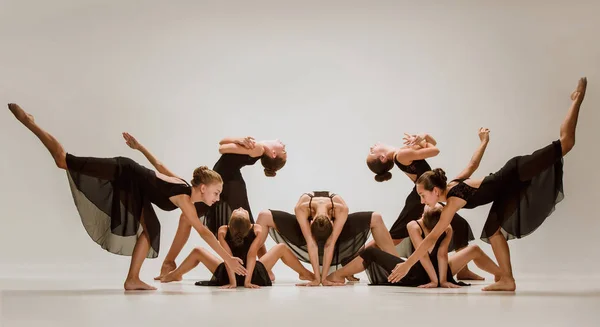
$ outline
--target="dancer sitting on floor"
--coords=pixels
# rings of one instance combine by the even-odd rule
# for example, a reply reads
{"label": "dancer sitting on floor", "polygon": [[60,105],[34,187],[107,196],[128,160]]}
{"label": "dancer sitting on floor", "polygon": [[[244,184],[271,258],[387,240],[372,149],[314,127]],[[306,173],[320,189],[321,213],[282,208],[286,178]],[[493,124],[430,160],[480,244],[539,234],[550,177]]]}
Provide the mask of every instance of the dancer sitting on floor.
{"label": "dancer sitting on floor", "polygon": [[251,223],[248,211],[242,208],[234,210],[228,224],[220,227],[218,233],[218,240],[229,254],[243,259],[248,273],[244,276],[237,275],[231,270],[218,258],[205,249],[200,247],[195,248],[182,263],[179,267],[162,278],[162,282],[180,281],[183,275],[201,263],[205,265],[213,275],[211,281],[197,282],[196,285],[209,286],[222,286],[222,288],[234,288],[241,285],[247,288],[257,288],[261,286],[272,286],[269,274],[276,262],[280,259],[288,266],[298,273],[301,280],[314,280],[314,274],[308,271],[285,245],[279,244],[272,248],[257,261],[258,250],[262,245],[263,235],[267,233],[260,225]]}
{"label": "dancer sitting on floor", "polygon": [[172,211],[179,207],[189,223],[209,245],[212,249],[218,253],[232,271],[242,275],[246,273],[242,260],[231,256],[218,242],[214,235],[199,221],[193,202],[203,202],[209,206],[218,201],[222,188],[222,180],[219,174],[203,166],[196,169],[190,185],[183,179],[174,175],[169,176],[149,169],[126,157],[103,158],[87,157],[78,157],[66,152],[60,143],[50,134],[37,125],[33,117],[16,104],[10,103],[8,107],[15,117],[26,127],[37,136],[50,153],[59,168],[66,170],[74,201],[84,226],[90,237],[104,249],[115,254],[131,256],[131,262],[124,286],[125,290],[153,290],[157,289],[141,281],[139,275],[144,258],[156,258],[159,252],[160,240],[160,223],[152,205],[153,204],[165,211]]}
{"label": "dancer sitting on floor", "polygon": [[[247,210],[251,224],[255,222],[250,208],[247,191],[246,184],[241,173],[242,168],[249,165],[254,165],[259,159],[264,167],[265,176],[274,177],[279,170],[285,165],[287,158],[285,144],[278,140],[268,140],[257,142],[251,137],[243,138],[225,138],[220,141],[219,146],[220,157],[212,169],[223,178],[223,187],[219,201],[210,207],[202,202],[195,203],[199,218],[204,216],[204,223],[216,237],[219,227],[227,225],[234,209],[240,207]],[[171,246],[162,264],[160,275],[154,278],[158,280],[177,267],[175,261],[188,239],[191,231],[191,225],[186,217],[181,215],[176,233]],[[141,152],[158,171],[168,176],[172,176],[171,172],[149,151],[129,133],[122,133],[128,146]],[[267,252],[264,244],[258,252],[262,255]]]}
{"label": "dancer sitting on floor", "polygon": [[[323,286],[343,285],[343,283],[334,283],[326,279],[330,266],[344,264],[351,261],[364,246],[371,232],[379,247],[389,253],[396,253],[392,240],[380,214],[372,211],[357,212],[349,214],[347,205],[340,195],[324,192],[303,193],[295,207],[295,215],[283,211],[273,210],[267,210],[260,212],[257,221],[271,236],[277,243],[287,244],[299,259],[312,265],[315,279],[307,283],[299,284],[299,286]],[[266,232],[262,237],[266,238]]]}
{"label": "dancer sitting on floor", "polygon": [[[386,181],[392,177],[390,170],[396,165],[411,180],[413,187],[406,199],[403,209],[390,229],[390,233],[395,245],[399,244],[404,238],[408,237],[407,224],[412,221],[418,219],[422,216],[424,206],[421,202],[416,190],[415,181],[424,173],[432,169],[426,160],[439,154],[436,140],[429,134],[417,135],[411,135],[405,134],[405,146],[400,148],[378,143],[371,147],[367,159],[367,164],[371,171],[376,172],[375,180],[379,182]],[[456,212],[451,224],[454,232],[449,251],[459,251],[467,247],[468,243],[475,239],[469,223]],[[480,144],[473,155],[468,165],[460,175],[471,176],[478,168],[489,141],[489,128],[480,128],[478,133]],[[472,272],[466,267],[457,273],[457,278],[465,280],[483,280],[483,278]]]}
{"label": "dancer sitting on floor", "polygon": [[[370,247],[361,252],[359,257],[349,264],[329,275],[328,279],[334,282],[343,282],[345,275],[358,273],[364,270],[371,271],[383,270],[385,274],[369,275],[370,285],[381,285],[408,286],[424,288],[434,288],[438,287],[453,288],[468,285],[456,281],[452,276],[464,268],[470,261],[474,261],[479,268],[492,274],[499,278],[501,273],[500,268],[476,245],[469,245],[463,250],[449,257],[447,252],[454,229],[448,225],[432,249],[428,249],[428,255],[423,256],[410,270],[406,276],[394,283],[390,283],[387,278],[397,264],[404,262],[402,258],[383,251],[376,247]],[[418,247],[435,226],[439,220],[443,207],[438,203],[434,208],[426,207],[421,218],[408,223],[407,227],[410,239],[414,247]]]}
{"label": "dancer sitting on floor", "polygon": [[575,146],[575,134],[579,111],[584,98],[587,85],[587,78],[581,78],[575,91],[571,93],[572,103],[566,117],[560,127],[560,139],[530,154],[513,157],[498,171],[484,178],[475,179],[460,175],[448,183],[445,172],[438,168],[423,174],[417,181],[417,191],[423,203],[433,205],[438,202],[446,202],[439,222],[406,262],[399,264],[389,277],[390,281],[395,282],[403,278],[414,264],[419,260],[436,241],[451,222],[456,212],[462,208],[470,209],[492,203],[489,214],[484,226],[481,239],[491,244],[502,273],[501,278],[493,284],[482,289],[488,291],[515,291],[516,285],[512,272],[509,248],[506,240],[525,237],[535,231],[554,210],[556,205],[564,198],[563,187],[563,158]]}

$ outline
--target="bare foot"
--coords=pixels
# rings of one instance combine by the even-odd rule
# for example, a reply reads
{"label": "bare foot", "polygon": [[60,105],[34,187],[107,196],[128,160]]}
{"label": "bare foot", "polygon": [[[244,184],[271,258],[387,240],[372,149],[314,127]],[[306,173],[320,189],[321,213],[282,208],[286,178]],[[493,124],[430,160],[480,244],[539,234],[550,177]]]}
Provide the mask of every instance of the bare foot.
{"label": "bare foot", "polygon": [[176,269],[177,267],[175,262],[169,262],[165,261],[162,265],[160,275],[154,278],[154,280],[160,280],[168,274]]}
{"label": "bare foot", "polygon": [[493,284],[483,288],[482,291],[515,291],[516,289],[516,285],[515,280],[507,277],[503,277],[498,281]]}
{"label": "bare foot", "polygon": [[133,279],[127,279],[124,284],[125,291],[126,290],[156,290],[156,288],[145,283],[140,280],[139,278],[135,279],[131,278]]}
{"label": "bare foot", "polygon": [[29,114],[22,109],[19,105],[13,103],[9,103],[8,106],[9,109],[17,119],[18,120],[25,125],[30,125],[28,124],[34,123],[34,119],[33,115]]}
{"label": "bare foot", "polygon": [[272,282],[275,281],[275,276],[273,272],[272,271],[268,271],[269,277]]}
{"label": "bare foot", "polygon": [[571,93],[571,100],[576,101],[583,101],[585,94],[587,86],[587,79],[588,78],[584,77],[579,79],[577,89]]}
{"label": "bare foot", "polygon": [[175,281],[181,281],[182,279],[182,275],[177,274],[175,271],[172,271],[164,276],[160,279],[161,283],[167,283]]}
{"label": "bare foot", "polygon": [[314,280],[314,273],[310,272],[310,273],[299,274],[299,279],[305,281],[310,281]]}
{"label": "bare foot", "polygon": [[457,279],[462,280],[478,280],[482,281],[486,279],[482,277],[469,270],[468,267],[466,267],[457,273]]}
{"label": "bare foot", "polygon": [[327,280],[332,281],[330,282],[341,283],[345,283],[345,278],[336,274],[336,272],[334,272],[327,276]]}
{"label": "bare foot", "polygon": [[353,276],[347,276],[345,277],[347,281],[348,280],[350,282],[359,282],[360,280],[360,279],[352,275]]}

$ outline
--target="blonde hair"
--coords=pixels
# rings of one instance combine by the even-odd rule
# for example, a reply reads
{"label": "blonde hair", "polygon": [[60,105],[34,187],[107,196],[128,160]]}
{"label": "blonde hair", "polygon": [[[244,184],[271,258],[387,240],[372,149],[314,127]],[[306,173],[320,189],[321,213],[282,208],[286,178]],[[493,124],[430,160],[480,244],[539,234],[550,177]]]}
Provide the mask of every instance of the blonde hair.
{"label": "blonde hair", "polygon": [[192,186],[198,186],[202,184],[206,185],[210,185],[216,183],[223,183],[222,176],[221,178],[220,174],[213,170],[208,168],[207,166],[200,166],[194,170],[193,174],[193,178],[191,182]]}

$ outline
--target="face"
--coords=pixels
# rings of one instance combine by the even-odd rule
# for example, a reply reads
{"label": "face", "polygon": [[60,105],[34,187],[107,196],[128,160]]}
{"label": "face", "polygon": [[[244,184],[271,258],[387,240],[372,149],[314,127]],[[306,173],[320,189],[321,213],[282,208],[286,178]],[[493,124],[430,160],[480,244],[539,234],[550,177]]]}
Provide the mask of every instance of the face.
{"label": "face", "polygon": [[387,160],[387,146],[384,146],[386,145],[379,143],[377,143],[372,146],[371,145],[367,159],[369,161],[375,160],[379,160],[382,162],[386,162]]}
{"label": "face", "polygon": [[439,192],[438,188],[434,187],[433,191],[428,191],[424,189],[424,188],[421,184],[417,184],[416,187],[417,193],[419,194],[421,201],[421,203],[433,208],[434,207],[438,204],[439,196]]}
{"label": "face", "polygon": [[249,220],[249,215],[248,211],[241,207],[236,209],[232,212],[232,216],[236,216],[245,218],[245,219]]}
{"label": "face", "polygon": [[223,185],[222,183],[212,183],[214,184],[206,185],[201,185],[202,201],[211,207],[215,202],[219,201],[219,198],[222,191]]}
{"label": "face", "polygon": [[267,142],[271,151],[272,151],[271,155],[274,157],[280,157],[284,159],[284,160],[288,160],[287,159],[286,145],[283,142],[278,139],[270,141]]}

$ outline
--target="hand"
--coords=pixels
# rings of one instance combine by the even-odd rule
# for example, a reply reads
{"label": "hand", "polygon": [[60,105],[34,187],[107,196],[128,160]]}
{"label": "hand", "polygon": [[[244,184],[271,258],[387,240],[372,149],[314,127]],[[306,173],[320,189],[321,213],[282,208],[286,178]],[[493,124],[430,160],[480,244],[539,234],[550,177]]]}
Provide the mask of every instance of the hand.
{"label": "hand", "polygon": [[122,132],[123,137],[125,140],[127,145],[131,148],[135,150],[139,150],[140,146],[139,142],[131,135],[128,133],[124,132],[123,134]]}
{"label": "hand", "polygon": [[489,134],[490,130],[487,128],[483,128],[482,126],[479,130],[478,134],[481,141],[484,142],[489,142]]}
{"label": "hand", "polygon": [[247,272],[244,266],[243,267],[243,262],[240,258],[234,257],[230,257],[229,259],[225,261],[225,263],[232,272],[233,270],[236,274],[240,275],[245,276]]}
{"label": "hand", "polygon": [[309,287],[320,286],[321,282],[320,281],[315,279],[316,280],[310,281],[312,282],[296,284],[296,286],[304,286]]}
{"label": "hand", "polygon": [[232,283],[218,287],[221,289],[235,289],[237,287],[236,283]]}
{"label": "hand", "polygon": [[438,283],[437,281],[433,282],[434,281],[430,282],[429,283],[418,286],[418,288],[436,288],[438,287]]}
{"label": "hand", "polygon": [[392,271],[392,272],[388,277],[388,281],[392,283],[395,283],[399,281],[404,277],[405,277],[408,272],[410,268],[404,263],[400,263],[396,265],[396,266]]}
{"label": "hand", "polygon": [[335,282],[325,279],[322,281],[322,285],[325,286],[345,286],[345,283]]}
{"label": "hand", "polygon": [[588,78],[584,77],[579,79],[578,85],[575,91],[572,92],[571,96],[571,100],[576,101],[583,101],[585,94],[587,86],[587,79]]}
{"label": "hand", "polygon": [[244,287],[246,288],[259,289],[260,287],[260,286],[253,284],[250,282],[245,282]]}
{"label": "hand", "polygon": [[403,137],[404,143],[405,145],[409,146],[416,145],[420,145],[420,144],[424,139],[423,137],[415,134],[411,135],[404,133],[405,137]]}
{"label": "hand", "polygon": [[442,282],[440,283],[440,287],[445,288],[460,288],[460,286],[446,281],[447,282]]}
{"label": "hand", "polygon": [[248,149],[254,149],[255,147],[256,142],[254,138],[249,136],[248,137],[242,138],[239,139],[235,141],[235,143]]}

